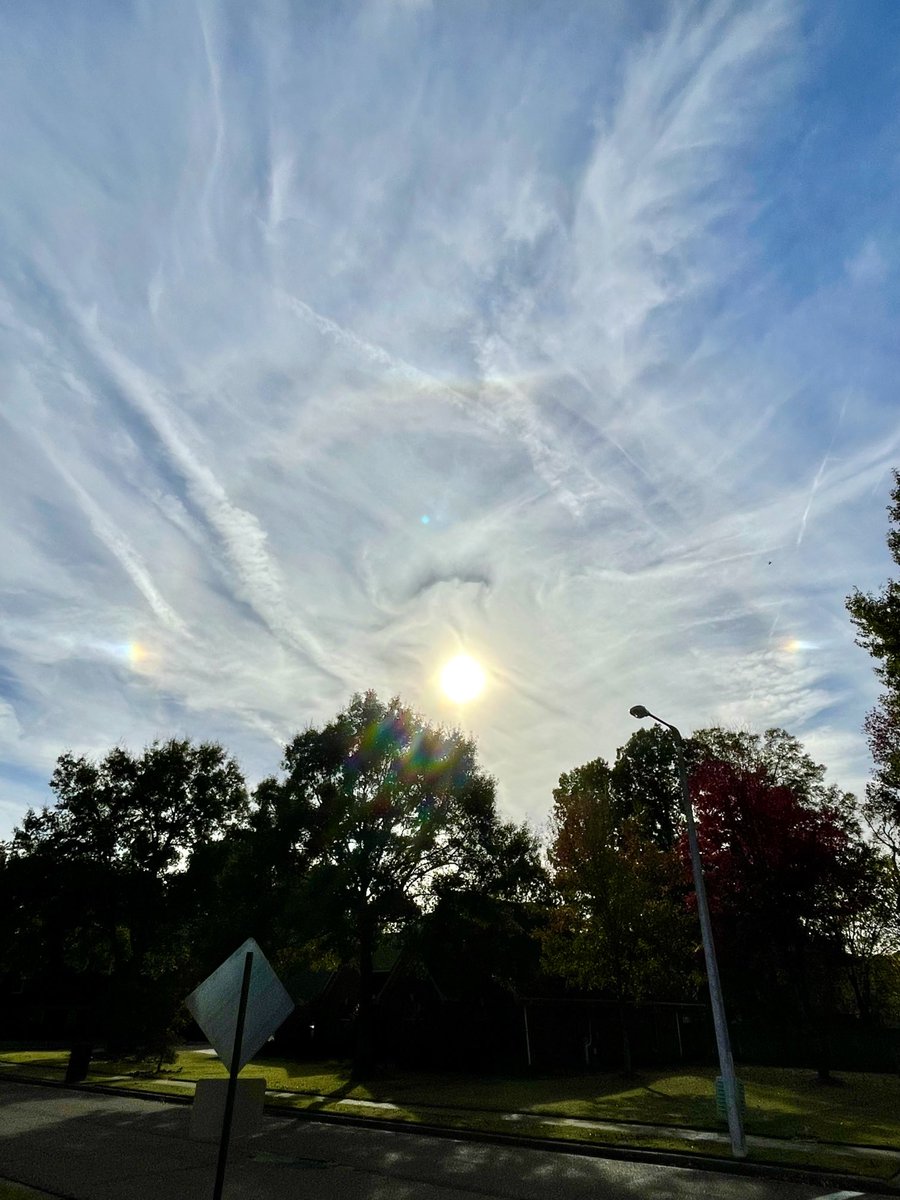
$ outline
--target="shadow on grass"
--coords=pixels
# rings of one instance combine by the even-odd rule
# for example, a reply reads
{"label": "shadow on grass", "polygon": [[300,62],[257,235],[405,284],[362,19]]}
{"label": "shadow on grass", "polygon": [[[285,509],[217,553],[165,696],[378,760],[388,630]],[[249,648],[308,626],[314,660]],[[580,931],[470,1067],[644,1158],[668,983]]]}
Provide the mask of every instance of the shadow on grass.
{"label": "shadow on grass", "polygon": [[[709,1130],[724,1129],[714,1110],[714,1068],[640,1072],[631,1080],[615,1074],[566,1076],[550,1074],[512,1077],[390,1071],[363,1083],[351,1080],[348,1062],[300,1063],[281,1057],[251,1062],[243,1074],[265,1078],[269,1088],[309,1096],[318,1110],[345,1099],[391,1103],[403,1108],[447,1109],[667,1125]],[[788,1139],[799,1138],[891,1148],[900,1147],[900,1079],[895,1075],[843,1072],[841,1088],[820,1087],[813,1072],[799,1069],[738,1066],[747,1094],[747,1132]],[[160,1075],[146,1069],[153,1064],[99,1058],[92,1061],[89,1079],[98,1081],[104,1076],[126,1075],[142,1081],[177,1079],[185,1082],[228,1074],[217,1057],[187,1048]],[[66,1049],[0,1052],[0,1071],[8,1078],[27,1076],[62,1080],[69,1057]]]}
{"label": "shadow on grass", "polygon": [[308,1105],[308,1111],[320,1111],[329,1106],[343,1099],[350,1097],[350,1093],[356,1091],[358,1086],[355,1082],[348,1080],[345,1084],[323,1096],[321,1100],[317,1098]]}

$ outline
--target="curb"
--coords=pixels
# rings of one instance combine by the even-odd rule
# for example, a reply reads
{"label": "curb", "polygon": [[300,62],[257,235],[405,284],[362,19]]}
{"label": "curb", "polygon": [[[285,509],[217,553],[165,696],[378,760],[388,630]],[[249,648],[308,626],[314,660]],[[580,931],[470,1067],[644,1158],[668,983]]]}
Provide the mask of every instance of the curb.
{"label": "curb", "polygon": [[0,1176],[0,1184],[11,1184],[34,1194],[35,1197],[50,1197],[54,1200],[79,1200],[70,1193],[64,1193],[53,1191],[38,1187],[25,1181],[14,1178],[5,1173]]}
{"label": "curb", "polygon": [[[822,1169],[793,1167],[693,1154],[689,1151],[665,1151],[561,1139],[452,1128],[442,1126],[292,1108],[267,1101],[264,1107],[269,1116],[343,1126],[516,1148],[539,1150],[619,1161],[627,1161],[714,1173],[773,1179],[835,1187],[867,1194],[900,1196],[900,1183],[872,1178]],[[193,1097],[150,1092],[140,1089],[88,1083],[68,1084],[62,1081],[16,1078],[0,1074],[0,1081],[99,1095],[108,1094],[183,1106],[192,1104]]]}

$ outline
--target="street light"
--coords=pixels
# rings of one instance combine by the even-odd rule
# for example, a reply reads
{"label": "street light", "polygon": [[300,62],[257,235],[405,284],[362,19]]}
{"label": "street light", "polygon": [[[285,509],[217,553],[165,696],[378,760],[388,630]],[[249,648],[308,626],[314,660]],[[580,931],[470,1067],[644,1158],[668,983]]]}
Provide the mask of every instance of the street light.
{"label": "street light", "polygon": [[745,1158],[747,1152],[730,1043],[700,856],[685,765],[683,737],[677,727],[655,715],[642,705],[635,705],[630,710],[631,715],[639,719],[650,718],[671,731],[676,749],[676,759],[686,821],[696,897],[700,922],[706,968],[728,1124],[733,1156],[737,1158]]}

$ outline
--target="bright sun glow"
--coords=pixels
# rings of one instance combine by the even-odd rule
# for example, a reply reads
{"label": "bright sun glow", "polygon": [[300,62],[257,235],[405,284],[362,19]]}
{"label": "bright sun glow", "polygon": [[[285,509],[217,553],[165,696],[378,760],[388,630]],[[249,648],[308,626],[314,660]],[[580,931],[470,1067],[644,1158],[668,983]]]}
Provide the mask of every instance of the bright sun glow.
{"label": "bright sun glow", "polygon": [[446,664],[441,673],[441,687],[450,700],[458,704],[463,704],[477,697],[483,689],[485,682],[485,673],[480,664],[468,655],[460,654]]}

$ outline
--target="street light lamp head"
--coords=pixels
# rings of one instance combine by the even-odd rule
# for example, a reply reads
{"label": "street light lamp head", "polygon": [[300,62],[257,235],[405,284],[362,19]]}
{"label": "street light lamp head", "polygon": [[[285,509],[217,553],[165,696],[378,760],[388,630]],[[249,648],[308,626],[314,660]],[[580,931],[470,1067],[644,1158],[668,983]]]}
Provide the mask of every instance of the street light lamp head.
{"label": "street light lamp head", "polygon": [[631,707],[629,711],[632,716],[638,719],[642,719],[650,716],[649,710],[644,705],[636,705]]}

